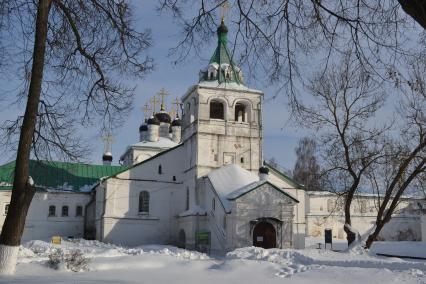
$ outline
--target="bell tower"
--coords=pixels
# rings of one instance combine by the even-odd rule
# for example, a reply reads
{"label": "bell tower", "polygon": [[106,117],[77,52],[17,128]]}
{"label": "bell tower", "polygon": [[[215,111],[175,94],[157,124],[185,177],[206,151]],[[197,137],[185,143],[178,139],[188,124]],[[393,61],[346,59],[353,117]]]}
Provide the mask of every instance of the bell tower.
{"label": "bell tower", "polygon": [[218,43],[207,67],[200,71],[198,84],[190,88],[182,98],[183,110],[182,127],[183,135],[182,140],[191,145],[191,155],[197,170],[197,176],[202,176],[214,169],[227,164],[237,164],[246,169],[256,173],[262,164],[262,122],[261,115],[263,95],[261,91],[251,89],[245,86],[242,71],[233,61],[232,57],[227,47],[227,39],[228,29],[223,20],[217,30]]}

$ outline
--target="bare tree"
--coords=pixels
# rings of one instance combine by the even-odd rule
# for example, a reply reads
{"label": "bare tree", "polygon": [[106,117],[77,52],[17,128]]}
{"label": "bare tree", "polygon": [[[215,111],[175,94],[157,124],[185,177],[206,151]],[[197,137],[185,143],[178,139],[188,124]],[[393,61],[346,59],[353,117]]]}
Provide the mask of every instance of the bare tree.
{"label": "bare tree", "polygon": [[119,80],[124,74],[138,77],[142,76],[152,68],[151,59],[144,56],[144,52],[150,45],[150,31],[139,32],[133,29],[133,21],[130,7],[127,1],[109,0],[74,1],[62,0],[41,0],[37,1],[11,0],[0,2],[0,42],[8,41],[15,52],[7,58],[16,62],[5,66],[18,65],[17,69],[9,72],[19,71],[23,82],[19,100],[26,102],[25,113],[14,120],[6,121],[2,127],[7,142],[12,143],[17,140],[18,144],[10,207],[0,235],[0,273],[9,274],[14,272],[17,254],[25,224],[26,215],[35,191],[34,183],[29,175],[29,161],[32,155],[48,157],[59,153],[73,159],[81,158],[81,141],[75,132],[76,125],[81,124],[85,126],[98,125],[102,127],[113,127],[130,108],[133,96],[133,89]]}
{"label": "bare tree", "polygon": [[300,183],[304,185],[307,190],[320,190],[320,168],[317,161],[317,148],[315,140],[309,137],[304,137],[299,140],[298,146],[295,149],[297,158],[294,168],[293,173],[293,177]]}
{"label": "bare tree", "polygon": [[[399,55],[410,53],[409,39],[412,34],[416,40],[422,29],[413,25],[406,13],[401,10],[401,6],[396,0],[374,1],[370,0],[352,1],[321,1],[313,0],[309,1],[289,0],[285,1],[231,0],[200,1],[162,0],[159,9],[171,13],[182,25],[182,39],[173,51],[177,56],[177,61],[184,59],[190,54],[201,52],[214,34],[221,8],[225,3],[230,7],[227,16],[227,24],[235,31],[233,39],[235,59],[249,71],[249,77],[269,85],[276,86],[277,92],[285,94],[294,110],[298,110],[299,93],[301,86],[311,74],[312,70],[327,70],[335,58],[339,58],[349,46],[354,49],[354,60],[358,61],[359,67],[380,78],[385,79],[384,71],[388,65],[398,64]],[[413,7],[421,1],[404,1],[403,7]]]}
{"label": "bare tree", "polygon": [[401,88],[403,94],[398,112],[400,117],[399,134],[388,142],[386,146],[386,150],[387,154],[380,158],[377,164],[374,168],[370,169],[369,178],[372,188],[377,192],[377,202],[378,212],[374,229],[368,237],[366,241],[366,247],[369,248],[379,235],[384,226],[389,222],[398,205],[403,194],[412,188],[412,193],[419,194],[416,183],[423,183],[426,170],[426,84],[424,79],[424,75],[426,71],[426,65],[424,59],[419,58],[411,62],[409,70],[408,79],[403,79],[402,77],[395,74],[394,78],[397,82],[396,86]]}
{"label": "bare tree", "polygon": [[380,87],[352,58],[352,54],[348,53],[337,66],[333,65],[327,73],[319,73],[309,88],[312,95],[312,104],[302,106],[301,115],[301,123],[317,132],[323,161],[322,168],[323,189],[333,190],[344,196],[345,230],[349,245],[356,239],[356,234],[351,226],[351,204],[355,195],[361,184],[365,173],[382,154],[381,139],[386,127],[377,127],[373,124],[372,120],[377,110],[384,104],[385,96]]}

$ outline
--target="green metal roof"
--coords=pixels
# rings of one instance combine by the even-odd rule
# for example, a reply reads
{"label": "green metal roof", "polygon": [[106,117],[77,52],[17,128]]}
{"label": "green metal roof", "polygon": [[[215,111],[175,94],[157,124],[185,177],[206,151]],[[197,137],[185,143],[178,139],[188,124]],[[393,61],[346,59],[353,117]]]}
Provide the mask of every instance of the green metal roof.
{"label": "green metal roof", "polygon": [[[208,73],[207,71],[203,73],[203,80],[209,81],[213,81],[217,80],[219,83],[228,82],[234,82],[239,84],[243,84],[242,83],[239,76],[239,70],[236,66],[232,59],[232,57],[227,47],[227,36],[228,30],[223,20],[217,30],[218,40],[218,44],[215,50],[213,55],[210,60],[209,64],[215,63],[218,64],[218,68],[217,76],[212,78],[208,78]],[[230,78],[226,78],[224,72],[221,68],[222,64],[228,64],[232,70]]]}
{"label": "green metal roof", "polygon": [[284,173],[275,167],[265,161],[264,160],[264,165],[270,170],[277,174],[278,175],[291,186],[292,186],[295,188],[301,189],[305,189],[303,185],[297,182],[296,180],[289,176]]}
{"label": "green metal roof", "polygon": [[[78,192],[86,192],[90,190],[92,186],[98,182],[100,178],[113,175],[126,169],[128,167],[122,166],[115,166],[97,165],[78,163],[72,163],[52,161],[41,161],[31,160],[29,166],[29,171],[30,175],[33,179],[38,190],[62,190]],[[15,161],[0,166],[0,190],[11,190],[13,182],[13,175],[15,167]]]}

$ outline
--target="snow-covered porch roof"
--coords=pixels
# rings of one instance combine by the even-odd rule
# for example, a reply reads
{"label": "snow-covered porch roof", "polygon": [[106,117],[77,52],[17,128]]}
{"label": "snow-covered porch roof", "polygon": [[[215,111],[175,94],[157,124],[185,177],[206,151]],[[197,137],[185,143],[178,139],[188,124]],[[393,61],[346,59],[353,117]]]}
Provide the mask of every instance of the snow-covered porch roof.
{"label": "snow-covered porch roof", "polygon": [[279,187],[268,181],[260,181],[258,176],[247,170],[235,164],[230,164],[210,172],[207,176],[221,203],[227,213],[231,213],[231,202],[241,196],[266,184],[270,184],[274,188],[289,197],[294,201],[298,203],[299,201]]}

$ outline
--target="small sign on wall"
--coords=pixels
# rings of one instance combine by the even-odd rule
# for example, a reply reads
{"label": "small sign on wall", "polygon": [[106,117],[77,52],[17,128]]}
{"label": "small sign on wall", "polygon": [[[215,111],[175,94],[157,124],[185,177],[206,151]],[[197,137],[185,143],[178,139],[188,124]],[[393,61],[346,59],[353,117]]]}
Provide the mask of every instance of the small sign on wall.
{"label": "small sign on wall", "polygon": [[52,240],[51,240],[53,244],[61,244],[61,237],[59,236],[52,236]]}
{"label": "small sign on wall", "polygon": [[263,236],[257,236],[256,239],[257,242],[263,242]]}

